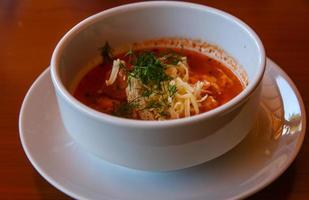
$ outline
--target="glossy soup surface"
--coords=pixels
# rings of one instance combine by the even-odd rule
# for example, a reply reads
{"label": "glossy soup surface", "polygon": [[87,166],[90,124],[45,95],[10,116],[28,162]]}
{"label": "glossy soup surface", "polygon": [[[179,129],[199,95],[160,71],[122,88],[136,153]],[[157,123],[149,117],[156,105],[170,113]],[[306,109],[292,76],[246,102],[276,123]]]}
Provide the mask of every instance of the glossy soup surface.
{"label": "glossy soup surface", "polygon": [[[195,114],[202,113],[215,108],[229,101],[243,90],[243,85],[236,75],[229,69],[219,62],[205,55],[195,51],[183,49],[151,48],[153,49],[138,50],[135,54],[141,54],[144,52],[153,52],[154,55],[158,56],[167,54],[171,52],[180,56],[186,57],[188,68],[189,78],[187,83],[197,87],[196,83],[204,81],[204,84],[200,94],[200,100],[203,96],[207,96],[207,98],[198,103],[198,113],[191,100],[184,100],[182,104],[186,105],[189,101],[190,107],[189,111],[182,108],[180,103],[177,104],[175,95],[179,97],[178,100],[182,101],[181,96],[176,93],[167,98],[171,103],[163,108],[164,103],[158,102],[148,101],[148,104],[143,106],[130,104],[130,107],[124,107],[123,105],[128,106],[128,95],[126,91],[128,87],[128,77],[124,74],[131,71],[134,66],[133,58],[125,54],[114,56],[113,59],[119,58],[126,63],[126,72],[119,70],[116,81],[111,85],[107,85],[106,82],[110,76],[113,63],[109,62],[103,63],[93,68],[83,76],[74,91],[74,95],[79,101],[92,108],[101,112],[122,117],[149,120],[160,120],[178,118],[195,115]],[[169,112],[171,106],[179,113],[173,111]],[[180,92],[181,89],[176,87],[175,91]],[[153,116],[148,116],[150,111]],[[146,117],[145,117],[145,110],[147,110]],[[142,102],[139,99],[138,103]],[[149,107],[149,102],[152,103]]]}

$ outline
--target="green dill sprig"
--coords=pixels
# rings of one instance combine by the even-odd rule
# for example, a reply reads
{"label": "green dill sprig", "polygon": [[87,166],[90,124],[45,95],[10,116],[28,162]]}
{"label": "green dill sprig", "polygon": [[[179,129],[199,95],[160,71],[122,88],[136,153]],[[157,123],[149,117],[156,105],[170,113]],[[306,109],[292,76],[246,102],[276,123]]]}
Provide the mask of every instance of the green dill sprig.
{"label": "green dill sprig", "polygon": [[133,69],[129,74],[129,76],[133,77],[140,80],[144,85],[155,85],[159,88],[161,88],[161,81],[165,81],[170,79],[170,77],[165,74],[164,68],[164,64],[162,64],[160,60],[151,52],[145,52],[138,56],[137,57],[135,62],[133,65]]}
{"label": "green dill sprig", "polygon": [[129,73],[129,69],[128,68],[124,63],[120,62],[119,67],[119,69],[124,71],[126,75],[127,74]]}
{"label": "green dill sprig", "polygon": [[174,97],[177,92],[177,88],[176,85],[168,85],[168,89],[169,95],[170,97]]}
{"label": "green dill sprig", "polygon": [[128,57],[128,63],[133,64],[133,62],[136,58],[136,54],[135,53],[132,49],[131,47],[130,50],[123,56]]}
{"label": "green dill sprig", "polygon": [[132,49],[131,47],[130,49],[125,55],[125,57],[130,56],[128,57],[132,56],[135,56],[135,54],[133,50]]}
{"label": "green dill sprig", "polygon": [[142,94],[143,97],[149,97],[152,93],[153,95],[153,91],[148,89],[145,89]]}
{"label": "green dill sprig", "polygon": [[124,117],[130,118],[131,117],[134,110],[135,109],[139,107],[139,106],[138,102],[134,101],[130,101],[132,102],[124,102],[122,103],[115,109],[114,114],[115,116]]}
{"label": "green dill sprig", "polygon": [[159,109],[163,107],[163,105],[159,102],[154,100],[150,100],[152,101],[149,101],[145,108],[146,109]]}

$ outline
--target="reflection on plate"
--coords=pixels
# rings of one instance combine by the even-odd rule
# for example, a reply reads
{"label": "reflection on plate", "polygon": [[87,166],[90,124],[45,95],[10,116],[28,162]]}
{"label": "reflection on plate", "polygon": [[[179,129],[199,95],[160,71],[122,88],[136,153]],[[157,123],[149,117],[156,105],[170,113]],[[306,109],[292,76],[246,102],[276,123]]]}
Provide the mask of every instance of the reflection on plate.
{"label": "reflection on plate", "polygon": [[295,86],[285,73],[274,63],[268,59],[266,72],[263,80],[261,104],[258,119],[254,128],[240,144],[229,152],[214,160],[195,167],[171,172],[157,173],[134,170],[108,163],[83,151],[69,136],[66,132],[61,121],[48,69],[41,75],[33,85],[25,98],[20,114],[19,124],[21,141],[27,156],[35,168],[44,178],[61,191],[77,199],[102,199],[133,200],[144,199],[152,200],[175,199],[191,199],[195,200],[214,199],[228,199],[243,198],[263,188],[279,176],[292,162],[300,149],[305,133],[306,122],[304,108],[301,98]]}

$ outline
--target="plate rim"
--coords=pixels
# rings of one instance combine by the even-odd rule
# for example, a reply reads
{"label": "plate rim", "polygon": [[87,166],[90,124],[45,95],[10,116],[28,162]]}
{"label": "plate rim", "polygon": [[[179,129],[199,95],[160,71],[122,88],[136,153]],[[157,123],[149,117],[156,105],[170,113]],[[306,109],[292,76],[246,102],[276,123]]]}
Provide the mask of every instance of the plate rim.
{"label": "plate rim", "polygon": [[36,160],[32,158],[31,154],[28,149],[25,140],[22,127],[23,126],[22,124],[24,120],[24,115],[23,115],[27,102],[27,100],[30,96],[33,90],[37,87],[39,82],[42,81],[45,76],[48,76],[48,74],[50,70],[50,66],[48,66],[44,71],[39,74],[28,90],[23,100],[19,114],[18,123],[19,134],[22,147],[26,155],[32,166],[38,173],[41,177],[54,187],[65,194],[75,199],[86,199],[86,197],[83,197],[75,193],[64,187],[55,180],[45,172],[45,170],[40,167],[39,168],[39,164],[37,164]]}
{"label": "plate rim", "polygon": [[289,84],[292,88],[296,95],[300,108],[302,115],[302,121],[301,119],[302,125],[302,130],[299,135],[298,142],[297,146],[290,157],[290,158],[285,166],[281,168],[281,170],[277,173],[273,175],[256,185],[250,189],[240,194],[233,197],[233,199],[243,199],[248,197],[260,191],[268,186],[274,181],[280,177],[291,165],[296,158],[299,153],[303,143],[306,132],[306,123],[307,125],[306,116],[306,111],[302,96],[301,95],[299,91],[294,82],[289,76],[278,64],[268,57],[267,56],[266,68],[268,64],[269,65],[272,65],[279,71],[288,82]]}
{"label": "plate rim", "polygon": [[[285,71],[281,69],[279,65],[269,58],[267,57],[266,67],[272,65],[287,81],[292,88],[294,93],[296,94],[297,100],[299,104],[301,112],[302,129],[297,139],[298,141],[297,145],[289,158],[286,162],[285,166],[281,168],[278,172],[268,178],[263,180],[254,186],[250,189],[236,195],[229,197],[231,199],[241,199],[246,198],[260,191],[269,185],[280,176],[284,173],[293,162],[299,153],[303,143],[306,132],[306,123],[307,125],[306,116],[306,111],[304,103],[301,95],[294,82]],[[38,85],[49,72],[51,67],[47,67],[44,71],[40,73],[30,87],[27,92],[24,98],[20,109],[18,121],[19,135],[20,140],[24,151],[27,157],[31,164],[38,173],[48,182],[57,189],[70,197],[77,199],[88,199],[81,194],[75,193],[58,183],[55,179],[48,175],[45,170],[40,167],[36,160],[32,158],[26,143],[23,131],[24,112],[28,102],[27,100]]]}

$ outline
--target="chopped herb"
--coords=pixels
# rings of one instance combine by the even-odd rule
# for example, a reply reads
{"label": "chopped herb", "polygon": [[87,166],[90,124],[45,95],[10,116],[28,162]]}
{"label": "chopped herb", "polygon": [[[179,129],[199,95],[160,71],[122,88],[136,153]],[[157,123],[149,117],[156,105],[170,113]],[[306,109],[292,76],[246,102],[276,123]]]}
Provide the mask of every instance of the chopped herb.
{"label": "chopped herb", "polygon": [[166,111],[163,111],[159,113],[161,116],[166,117],[170,114]]}
{"label": "chopped herb", "polygon": [[108,42],[105,42],[104,46],[100,48],[101,52],[101,55],[103,59],[103,64],[107,64],[111,63],[113,59],[112,60],[113,55],[112,54],[112,50]]}
{"label": "chopped herb", "polygon": [[119,69],[121,69],[127,74],[129,70],[126,65],[121,62],[120,61]]}
{"label": "chopped herb", "polygon": [[125,117],[130,118],[132,114],[134,109],[139,107],[139,104],[137,102],[133,101],[134,102],[125,102],[120,104],[115,110],[114,115],[122,117]]}
{"label": "chopped herb", "polygon": [[129,76],[128,75],[128,80],[127,81],[129,89],[130,91],[132,87],[130,86],[132,86],[131,79],[133,77]]}
{"label": "chopped herb", "polygon": [[135,54],[131,48],[125,55],[126,56],[134,56]]}
{"label": "chopped herb", "polygon": [[150,90],[146,89],[143,93],[142,96],[145,97],[149,97],[153,92]]}
{"label": "chopped herb", "polygon": [[143,53],[137,57],[135,62],[133,65],[133,69],[129,74],[129,76],[131,76],[140,80],[143,84],[148,85],[155,85],[159,88],[161,88],[161,81],[165,81],[170,79],[170,77],[165,74],[164,70],[164,66],[159,59],[155,57],[155,55],[151,52],[145,52]]}
{"label": "chopped herb", "polygon": [[151,102],[150,100],[145,108],[146,109],[157,109],[162,107],[163,106],[160,102],[152,100]]}
{"label": "chopped herb", "polygon": [[176,85],[168,85],[168,88],[169,96],[172,97],[176,94],[177,90],[177,89]]}
{"label": "chopped herb", "polygon": [[125,55],[125,57],[128,57],[128,63],[133,64],[134,59],[136,59],[136,55],[132,49],[130,47],[130,49]]}

